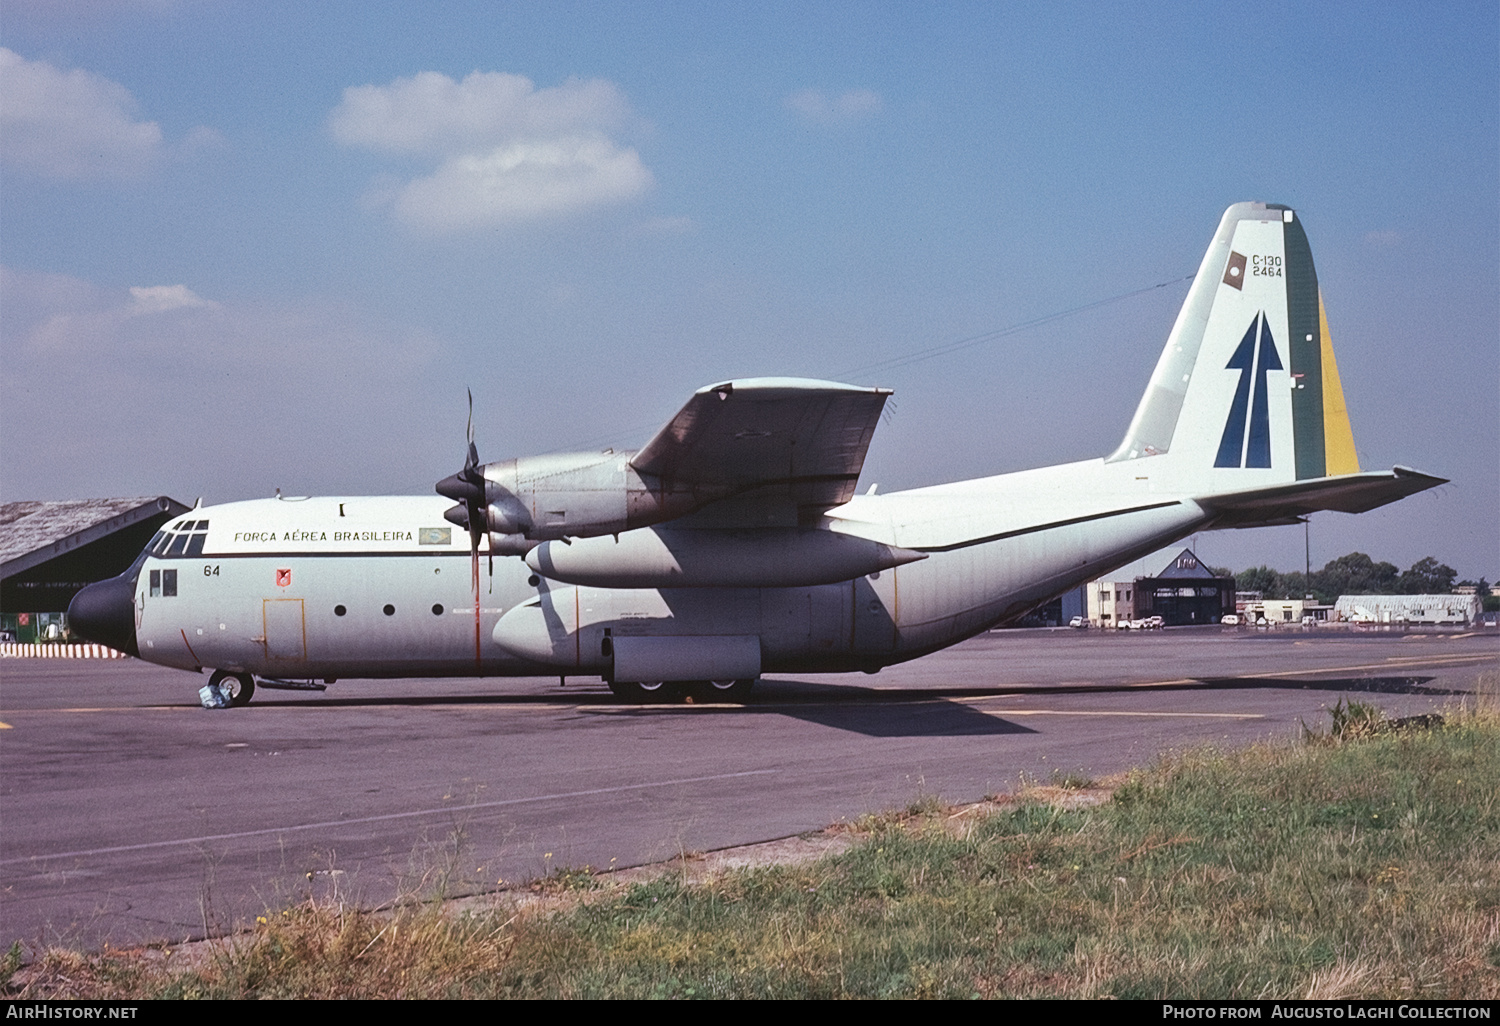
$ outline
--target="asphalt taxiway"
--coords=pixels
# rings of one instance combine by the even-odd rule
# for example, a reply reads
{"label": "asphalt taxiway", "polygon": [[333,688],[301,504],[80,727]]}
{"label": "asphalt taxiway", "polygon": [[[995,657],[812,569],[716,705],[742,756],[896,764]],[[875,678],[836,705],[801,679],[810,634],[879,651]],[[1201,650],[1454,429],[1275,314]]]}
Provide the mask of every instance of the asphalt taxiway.
{"label": "asphalt taxiway", "polygon": [[875,676],[768,677],[745,706],[623,706],[595,679],[347,681],[320,693],[260,692],[249,707],[212,712],[197,705],[202,678],[131,661],[10,659],[0,663],[0,941],[92,947],[178,940],[222,932],[311,896],[376,905],[397,895],[472,894],[567,867],[620,867],[804,832],[932,795],[959,802],[1060,775],[1102,776],[1148,762],[1164,750],[1202,744],[1236,745],[1327,724],[1327,710],[1341,699],[1374,702],[1393,717],[1440,711],[1500,682],[1500,639],[1491,632],[1258,631],[1201,628],[1148,632],[998,631]]}

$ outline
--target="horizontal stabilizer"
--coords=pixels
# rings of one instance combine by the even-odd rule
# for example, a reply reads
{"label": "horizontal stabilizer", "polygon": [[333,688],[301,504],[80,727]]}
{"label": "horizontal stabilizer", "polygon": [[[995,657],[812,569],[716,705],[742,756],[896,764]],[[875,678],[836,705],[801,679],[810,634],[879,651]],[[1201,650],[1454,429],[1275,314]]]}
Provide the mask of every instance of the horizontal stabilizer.
{"label": "horizontal stabilizer", "polygon": [[1444,479],[1398,466],[1387,472],[1368,472],[1305,480],[1274,486],[1196,498],[1197,503],[1214,518],[1210,528],[1233,528],[1269,526],[1294,522],[1298,518],[1317,511],[1330,510],[1351,513],[1362,513],[1448,482]]}

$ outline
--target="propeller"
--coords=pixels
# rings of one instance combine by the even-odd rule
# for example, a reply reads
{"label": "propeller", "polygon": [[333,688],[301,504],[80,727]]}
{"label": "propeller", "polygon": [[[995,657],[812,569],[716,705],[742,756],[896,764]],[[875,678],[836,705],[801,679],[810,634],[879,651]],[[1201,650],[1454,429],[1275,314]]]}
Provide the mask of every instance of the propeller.
{"label": "propeller", "polygon": [[474,432],[472,391],[468,389],[467,451],[465,465],[461,471],[442,480],[436,486],[436,492],[461,503],[444,513],[445,519],[468,530],[471,546],[471,570],[474,604],[476,666],[480,659],[480,631],[481,597],[479,563],[479,542],[486,530],[485,505],[485,480],[479,461]]}

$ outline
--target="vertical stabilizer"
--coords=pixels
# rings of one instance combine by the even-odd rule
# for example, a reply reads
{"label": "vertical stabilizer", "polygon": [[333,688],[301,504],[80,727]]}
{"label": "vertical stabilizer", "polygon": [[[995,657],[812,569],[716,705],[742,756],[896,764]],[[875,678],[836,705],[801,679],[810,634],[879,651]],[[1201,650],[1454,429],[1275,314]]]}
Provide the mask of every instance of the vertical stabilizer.
{"label": "vertical stabilizer", "polygon": [[1215,491],[1229,491],[1358,472],[1358,463],[1311,252],[1303,227],[1292,209],[1276,204],[1240,203],[1228,208],[1204,258],[1124,440],[1108,462],[1140,460],[1186,487]]}

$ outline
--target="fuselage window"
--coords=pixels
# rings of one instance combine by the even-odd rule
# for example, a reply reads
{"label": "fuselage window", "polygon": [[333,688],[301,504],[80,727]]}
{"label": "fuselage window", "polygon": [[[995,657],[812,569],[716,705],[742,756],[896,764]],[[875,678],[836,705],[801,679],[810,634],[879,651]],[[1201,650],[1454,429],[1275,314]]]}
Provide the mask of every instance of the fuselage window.
{"label": "fuselage window", "polygon": [[161,571],[154,569],[150,571],[150,597],[159,597],[161,593]]}
{"label": "fuselage window", "polygon": [[334,606],[334,614],[339,617],[341,617],[345,615],[347,611],[345,606],[341,604]]}
{"label": "fuselage window", "polygon": [[175,597],[177,594],[177,577],[178,573],[176,569],[167,569],[162,571],[162,597]]}
{"label": "fuselage window", "polygon": [[384,614],[387,616],[393,616],[395,612],[395,607],[391,604],[386,604],[383,609]]}
{"label": "fuselage window", "polygon": [[443,614],[445,608],[440,604],[434,604],[432,609],[433,614],[439,616]]}

